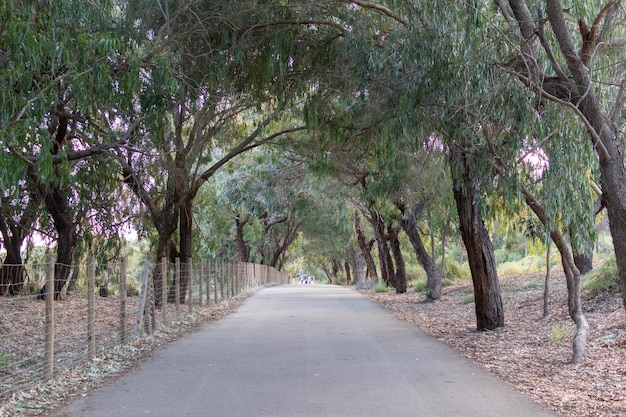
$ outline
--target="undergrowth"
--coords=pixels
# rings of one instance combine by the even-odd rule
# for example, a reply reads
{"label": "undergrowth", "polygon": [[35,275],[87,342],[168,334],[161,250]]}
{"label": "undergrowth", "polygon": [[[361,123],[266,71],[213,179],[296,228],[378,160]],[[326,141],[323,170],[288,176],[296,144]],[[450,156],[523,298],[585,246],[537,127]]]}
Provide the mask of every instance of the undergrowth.
{"label": "undergrowth", "polygon": [[606,259],[599,268],[597,268],[592,271],[585,277],[584,284],[584,288],[592,298],[604,293],[615,294],[619,293],[620,289],[618,279],[616,261],[614,255]]}

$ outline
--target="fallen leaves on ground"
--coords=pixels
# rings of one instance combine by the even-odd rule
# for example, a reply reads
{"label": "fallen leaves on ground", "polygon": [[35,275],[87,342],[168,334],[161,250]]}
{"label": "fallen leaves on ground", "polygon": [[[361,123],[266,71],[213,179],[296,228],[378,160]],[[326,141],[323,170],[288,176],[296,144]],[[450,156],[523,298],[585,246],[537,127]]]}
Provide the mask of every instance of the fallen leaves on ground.
{"label": "fallen leaves on ground", "polygon": [[550,279],[550,315],[543,319],[543,273],[505,277],[500,280],[505,314],[505,327],[492,331],[476,331],[472,283],[452,286],[445,288],[441,299],[435,302],[426,302],[423,295],[414,292],[406,294],[362,292],[370,298],[390,310],[399,318],[414,324],[425,332],[442,341],[483,368],[563,417],[601,417],[626,415],[626,318],[620,295],[584,299],[583,304],[590,327],[586,362],[578,365],[571,364],[572,347],[571,342],[576,329],[567,312],[567,294],[564,275],[555,273]]}

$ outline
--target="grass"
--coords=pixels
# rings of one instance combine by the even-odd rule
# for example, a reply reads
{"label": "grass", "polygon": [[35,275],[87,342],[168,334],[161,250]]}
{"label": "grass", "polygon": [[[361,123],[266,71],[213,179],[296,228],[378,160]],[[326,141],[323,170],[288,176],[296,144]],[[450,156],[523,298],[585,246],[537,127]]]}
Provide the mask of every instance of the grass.
{"label": "grass", "polygon": [[387,286],[385,283],[381,282],[378,282],[372,289],[372,291],[376,293],[384,293],[388,292],[395,291],[392,287]]}
{"label": "grass", "polygon": [[585,277],[583,285],[584,288],[592,298],[604,293],[615,294],[620,293],[620,288],[618,280],[616,263],[614,255],[608,258],[607,258],[600,267],[594,270]]}
{"label": "grass", "polygon": [[473,303],[474,303],[474,294],[472,293],[473,294],[468,294],[462,297],[461,303],[464,305],[467,305]]}
{"label": "grass", "polygon": [[548,341],[553,344],[557,344],[565,341],[571,339],[571,333],[567,325],[560,324],[552,326],[551,332],[548,337]]}

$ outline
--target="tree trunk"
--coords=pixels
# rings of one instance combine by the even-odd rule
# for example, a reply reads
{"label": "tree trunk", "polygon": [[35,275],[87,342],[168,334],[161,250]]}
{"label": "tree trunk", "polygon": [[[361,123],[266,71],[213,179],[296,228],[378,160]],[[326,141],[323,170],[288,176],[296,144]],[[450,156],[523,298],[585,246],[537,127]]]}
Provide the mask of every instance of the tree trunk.
{"label": "tree trunk", "polygon": [[385,233],[385,229],[384,220],[381,214],[376,209],[368,208],[369,213],[368,220],[373,228],[378,249],[379,260],[381,271],[381,277],[384,283],[388,286],[395,288],[397,284],[396,280],[395,271],[391,254],[389,249],[387,237]]}
{"label": "tree trunk", "polygon": [[458,213],[461,235],[467,252],[469,264],[472,276],[477,324],[477,330],[492,330],[504,326],[504,313],[501,293],[497,276],[495,258],[492,244],[486,230],[480,209],[476,201],[475,177],[470,170],[466,158],[457,150],[451,149],[451,169],[453,181],[453,190]]}
{"label": "tree trunk", "polygon": [[402,204],[396,205],[402,213],[401,224],[411,243],[418,261],[426,273],[427,277],[427,291],[426,295],[427,299],[432,301],[437,300],[441,297],[442,287],[442,269],[436,263],[433,258],[426,249],[423,243],[415,221],[417,216],[424,204],[417,203],[409,213],[405,213],[405,208]]}
{"label": "tree trunk", "polygon": [[240,262],[249,262],[250,258],[250,250],[248,242],[244,238],[244,231],[245,225],[249,222],[250,216],[246,216],[243,220],[238,214],[235,218],[236,228],[236,237],[235,237],[238,249],[239,258]]}
{"label": "tree trunk", "polygon": [[350,285],[351,276],[351,272],[350,263],[347,259],[344,262],[344,267],[346,275],[346,285]]}
{"label": "tree trunk", "polygon": [[[186,198],[180,207],[179,226],[179,246],[181,265],[179,288],[179,303],[184,304],[191,278],[190,273],[191,266],[189,263],[193,257],[192,248],[192,237],[193,215],[192,209],[193,203],[193,198]],[[175,295],[175,289],[174,292],[170,291],[170,295]]]}
{"label": "tree trunk", "polygon": [[396,267],[395,273],[396,279],[396,293],[406,293],[407,287],[407,282],[405,264],[401,250],[401,247],[398,234],[400,229],[390,226],[388,228],[388,232],[389,240],[393,255]]}
{"label": "tree trunk", "polygon": [[371,249],[373,242],[366,243],[363,231],[361,227],[360,217],[357,211],[355,211],[354,216],[355,232],[357,239],[358,245],[361,252],[361,255],[366,264],[366,276],[370,279],[377,281],[378,279],[376,267],[374,260],[371,254]]}
{"label": "tree trunk", "polygon": [[[24,272],[23,261],[21,255],[21,249],[27,236],[27,230],[29,230],[37,217],[37,209],[39,205],[39,199],[35,192],[30,191],[26,193],[28,197],[28,202],[21,215],[19,221],[15,221],[9,216],[4,216],[5,209],[0,209],[0,230],[7,255],[0,269],[0,295],[7,293],[10,295],[16,295],[22,292],[24,281]],[[7,208],[6,212],[11,212]]]}
{"label": "tree trunk", "polygon": [[587,254],[578,254],[574,255],[573,260],[579,271],[581,275],[587,274],[593,270],[593,255],[591,252]]}
{"label": "tree trunk", "polygon": [[80,271],[80,262],[75,262],[75,263],[72,268],[71,276],[65,293],[69,295],[73,293],[75,289],[76,283],[78,279]]}
{"label": "tree trunk", "polygon": [[576,364],[583,363],[585,360],[589,326],[582,309],[582,301],[581,294],[582,290],[580,273],[577,268],[565,239],[557,230],[551,232],[551,236],[561,254],[563,268],[566,278],[568,293],[568,309],[570,317],[576,325],[577,330],[572,342],[573,348],[572,363]]}

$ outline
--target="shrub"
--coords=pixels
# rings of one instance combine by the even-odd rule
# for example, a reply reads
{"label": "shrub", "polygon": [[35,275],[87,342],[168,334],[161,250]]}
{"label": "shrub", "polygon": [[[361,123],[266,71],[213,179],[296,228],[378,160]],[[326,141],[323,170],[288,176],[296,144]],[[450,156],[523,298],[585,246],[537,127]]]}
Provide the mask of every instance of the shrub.
{"label": "shrub", "polygon": [[388,286],[383,282],[380,282],[376,284],[372,289],[375,293],[381,293],[390,292],[394,290],[393,288]]}
{"label": "shrub", "polygon": [[462,266],[452,258],[448,257],[445,261],[445,268],[442,283],[443,286],[450,285],[463,281],[467,281],[471,279],[471,275],[469,271],[469,265],[464,265]]}
{"label": "shrub", "polygon": [[474,303],[474,294],[472,293],[464,296],[463,297],[461,301],[462,304],[465,305],[469,304]]}
{"label": "shrub", "polygon": [[594,270],[587,275],[584,283],[584,287],[588,292],[590,297],[594,297],[605,293],[612,294],[616,294],[620,292],[615,256],[608,257],[600,267]]}

